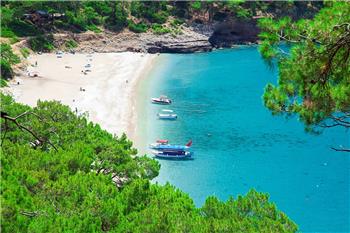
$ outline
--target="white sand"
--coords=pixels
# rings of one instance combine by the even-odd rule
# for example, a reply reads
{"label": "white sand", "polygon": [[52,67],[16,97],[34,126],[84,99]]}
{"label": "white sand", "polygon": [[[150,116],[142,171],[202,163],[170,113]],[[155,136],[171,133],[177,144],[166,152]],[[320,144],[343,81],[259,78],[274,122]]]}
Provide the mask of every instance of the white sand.
{"label": "white sand", "polygon": [[[101,127],[118,136],[125,132],[129,138],[133,139],[137,112],[135,108],[136,90],[136,86],[140,78],[143,77],[151,66],[156,55],[125,52],[123,53],[95,53],[90,55],[86,54],[63,54],[62,58],[57,58],[57,55],[53,54],[34,55],[28,58],[29,62],[34,65],[36,61],[38,65],[37,67],[28,66],[28,70],[38,72],[39,77],[32,78],[26,75],[16,78],[10,85],[10,90],[17,101],[32,106],[36,105],[37,100],[59,100],[64,104],[70,106],[74,112],[77,108],[78,113],[87,112],[90,120],[101,125]],[[88,69],[92,70],[85,75],[81,71]],[[85,64],[91,64],[91,68],[85,68]],[[16,85],[18,80],[21,85]],[[86,89],[81,92],[80,88]],[[67,65],[72,68],[66,68]]]}

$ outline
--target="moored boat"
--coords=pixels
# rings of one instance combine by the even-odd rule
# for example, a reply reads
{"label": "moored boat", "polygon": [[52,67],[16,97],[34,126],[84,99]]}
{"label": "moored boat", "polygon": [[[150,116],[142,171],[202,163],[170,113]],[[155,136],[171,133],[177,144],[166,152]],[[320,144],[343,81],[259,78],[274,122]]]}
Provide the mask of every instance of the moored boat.
{"label": "moored boat", "polygon": [[192,144],[192,140],[191,140],[185,145],[173,145],[166,143],[167,144],[155,143],[149,145],[150,149],[152,149],[160,151],[187,151],[191,148]]}
{"label": "moored boat", "polygon": [[177,114],[175,114],[172,110],[164,109],[159,113],[157,115],[159,119],[172,120],[176,120],[177,118]]}
{"label": "moored boat", "polygon": [[152,150],[152,154],[153,154],[158,158],[175,159],[180,159],[191,158],[193,152],[188,151],[184,151],[168,150],[162,151],[156,150]]}
{"label": "moored boat", "polygon": [[153,98],[151,99],[152,103],[157,104],[168,105],[172,103],[172,101],[166,96],[163,95],[158,98]]}

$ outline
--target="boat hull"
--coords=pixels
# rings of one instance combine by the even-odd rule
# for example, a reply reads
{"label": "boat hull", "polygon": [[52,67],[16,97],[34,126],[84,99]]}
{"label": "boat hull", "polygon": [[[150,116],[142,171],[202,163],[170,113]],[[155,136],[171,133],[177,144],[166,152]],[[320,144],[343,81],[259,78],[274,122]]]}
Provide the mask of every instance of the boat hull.
{"label": "boat hull", "polygon": [[191,148],[187,146],[171,145],[161,145],[155,144],[151,144],[150,143],[149,148],[152,149],[160,151],[165,151],[169,150],[174,151],[183,151],[188,150]]}
{"label": "boat hull", "polygon": [[193,154],[192,152],[180,153],[181,154],[173,153],[168,153],[164,152],[166,153],[156,152],[158,153],[153,153],[156,158],[165,159],[170,159],[168,160],[174,159],[172,160],[184,159],[188,159],[192,158],[192,154]]}
{"label": "boat hull", "polygon": [[188,155],[190,156],[175,156],[159,155],[155,155],[155,158],[159,159],[170,160],[180,160],[193,159],[192,156]]}
{"label": "boat hull", "polygon": [[175,114],[158,114],[158,118],[162,120],[175,120],[177,119],[177,115]]}
{"label": "boat hull", "polygon": [[153,105],[154,104],[165,105],[169,105],[172,103],[170,102],[160,101],[156,100],[152,100]]}

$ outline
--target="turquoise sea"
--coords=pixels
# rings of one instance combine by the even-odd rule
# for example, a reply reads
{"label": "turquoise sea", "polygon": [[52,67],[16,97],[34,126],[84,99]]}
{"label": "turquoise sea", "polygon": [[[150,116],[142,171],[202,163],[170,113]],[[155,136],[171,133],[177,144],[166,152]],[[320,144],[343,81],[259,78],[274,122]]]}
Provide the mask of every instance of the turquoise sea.
{"label": "turquoise sea", "polygon": [[[350,132],[340,128],[329,129],[319,136],[305,133],[303,124],[294,117],[287,119],[272,115],[262,104],[263,87],[269,82],[277,83],[277,70],[270,70],[261,58],[255,46],[234,49],[217,51],[209,53],[160,55],[154,68],[140,86],[139,113],[138,129],[145,140],[139,147],[146,152],[147,144],[159,139],[167,139],[174,143],[186,143],[189,139],[193,140],[194,159],[186,161],[158,160],[161,164],[160,174],[154,181],[162,184],[169,182],[190,195],[197,206],[201,206],[208,195],[214,195],[225,201],[229,197],[247,193],[250,188],[269,193],[272,201],[298,224],[302,232],[350,232],[350,226],[350,177],[350,154],[332,151],[329,146],[350,145]],[[156,112],[165,107],[150,104],[150,97],[157,97],[163,93],[173,99],[173,104],[167,108],[173,109],[180,118],[176,121],[161,121],[156,119]]]}

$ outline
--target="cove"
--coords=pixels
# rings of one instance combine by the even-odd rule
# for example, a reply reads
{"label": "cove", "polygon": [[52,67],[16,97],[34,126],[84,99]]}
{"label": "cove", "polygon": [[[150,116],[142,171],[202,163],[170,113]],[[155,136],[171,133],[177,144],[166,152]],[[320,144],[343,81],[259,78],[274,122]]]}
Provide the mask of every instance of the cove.
{"label": "cove", "polygon": [[[159,160],[161,166],[160,175],[153,181],[162,184],[169,182],[190,195],[198,206],[202,206],[207,196],[214,195],[225,201],[230,196],[236,197],[247,192],[250,188],[269,193],[272,201],[299,225],[300,230],[304,232],[350,232],[349,223],[350,219],[349,210],[350,197],[349,186],[349,173],[350,163],[349,154],[332,151],[330,146],[349,145],[350,132],[340,128],[327,129],[320,135],[313,135],[305,132],[303,123],[298,121],[297,117],[286,118],[272,115],[263,105],[262,99],[263,89],[268,82],[277,83],[278,70],[271,70],[264,62],[255,46],[250,46],[207,53],[185,54],[171,54],[161,55],[158,62],[139,88],[140,96],[138,101],[139,113],[138,127],[144,140],[141,146],[147,152],[147,145],[157,139],[167,139],[174,143],[186,143],[189,139],[193,140],[194,159],[187,161],[177,161]],[[155,115],[165,107],[150,104],[150,97],[157,97],[162,94],[167,94],[174,102],[168,107],[178,114],[177,121],[159,121]]]}

